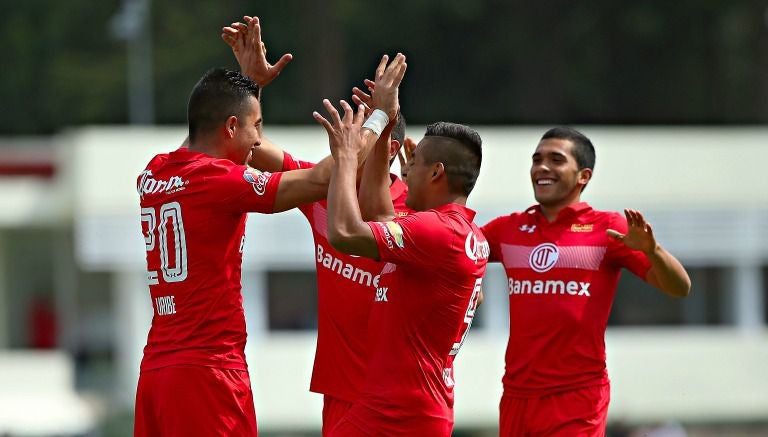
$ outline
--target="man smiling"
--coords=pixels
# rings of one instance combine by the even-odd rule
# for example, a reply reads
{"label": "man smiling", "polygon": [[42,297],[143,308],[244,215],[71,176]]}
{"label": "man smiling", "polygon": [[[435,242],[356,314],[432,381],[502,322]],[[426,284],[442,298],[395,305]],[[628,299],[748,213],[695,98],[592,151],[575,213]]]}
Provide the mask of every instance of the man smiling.
{"label": "man smiling", "polygon": [[656,241],[651,227],[637,210],[626,209],[624,215],[594,210],[581,200],[582,193],[592,177],[595,163],[594,147],[588,138],[574,129],[559,127],[545,132],[533,155],[530,175],[537,204],[523,212],[497,218],[481,228],[491,249],[490,261],[502,262],[507,273],[510,304],[510,330],[503,381],[504,391],[500,406],[500,436],[544,435],[549,436],[604,436],[610,393],[609,381],[606,369],[604,336],[621,269],[625,268],[668,295],[679,297],[687,296],[690,290],[690,279],[681,264]]}

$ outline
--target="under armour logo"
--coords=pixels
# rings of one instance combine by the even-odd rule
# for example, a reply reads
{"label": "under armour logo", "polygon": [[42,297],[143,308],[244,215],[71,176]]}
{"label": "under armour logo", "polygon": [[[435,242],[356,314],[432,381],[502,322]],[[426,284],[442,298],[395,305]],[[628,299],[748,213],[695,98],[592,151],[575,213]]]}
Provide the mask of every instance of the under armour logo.
{"label": "under armour logo", "polygon": [[534,232],[536,228],[536,225],[528,226],[530,225],[524,224],[518,229],[523,232],[528,232],[529,234]]}

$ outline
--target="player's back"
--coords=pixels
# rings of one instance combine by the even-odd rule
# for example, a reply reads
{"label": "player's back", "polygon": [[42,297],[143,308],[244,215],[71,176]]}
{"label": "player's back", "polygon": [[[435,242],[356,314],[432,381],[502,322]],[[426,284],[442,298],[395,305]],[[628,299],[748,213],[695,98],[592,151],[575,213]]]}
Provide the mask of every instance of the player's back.
{"label": "player's back", "polygon": [[[235,369],[245,369],[244,348],[246,337],[241,291],[241,266],[246,216],[245,211],[259,209],[259,202],[263,202],[263,211],[270,211],[274,199],[264,195],[266,188],[258,195],[256,179],[265,174],[248,174],[248,169],[226,160],[216,159],[201,153],[181,150],[156,156],[138,178],[137,187],[141,200],[141,218],[147,256],[148,280],[154,313],[142,364],[142,371],[174,364],[192,364]],[[261,182],[264,189],[269,182],[269,173]]]}

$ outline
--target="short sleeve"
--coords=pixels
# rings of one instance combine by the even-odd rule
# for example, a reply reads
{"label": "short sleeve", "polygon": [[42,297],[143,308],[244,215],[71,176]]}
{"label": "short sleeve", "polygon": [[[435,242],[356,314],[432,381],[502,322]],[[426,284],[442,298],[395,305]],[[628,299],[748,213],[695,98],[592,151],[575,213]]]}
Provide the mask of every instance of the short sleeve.
{"label": "short sleeve", "polygon": [[490,251],[489,262],[499,262],[502,260],[501,247],[501,238],[500,238],[502,231],[509,220],[509,216],[501,216],[494,219],[482,227],[481,230],[489,245]]}
{"label": "short sleeve", "polygon": [[410,214],[404,217],[399,217],[387,222],[367,222],[375,237],[379,251],[380,261],[397,264],[430,265],[434,264],[435,257],[444,252],[446,248],[453,243],[453,235],[448,226],[438,218],[435,212],[429,211]]}
{"label": "short sleeve", "polygon": [[233,165],[231,166],[224,166],[215,174],[205,178],[206,191],[211,194],[211,203],[219,205],[222,209],[234,212],[249,212],[272,213],[279,184],[282,173],[274,173],[264,172],[242,165]]}
{"label": "short sleeve", "polygon": [[[640,251],[631,249],[622,243],[607,236],[609,243],[607,256],[611,264],[618,269],[623,268],[627,269],[640,278],[645,280],[650,267],[650,263],[645,255]],[[627,234],[628,226],[625,218],[617,213],[611,213],[608,228],[615,230],[623,234]]]}
{"label": "short sleeve", "polygon": [[299,160],[295,159],[292,155],[284,151],[282,171],[289,171],[303,169],[313,168],[316,164],[311,162]]}

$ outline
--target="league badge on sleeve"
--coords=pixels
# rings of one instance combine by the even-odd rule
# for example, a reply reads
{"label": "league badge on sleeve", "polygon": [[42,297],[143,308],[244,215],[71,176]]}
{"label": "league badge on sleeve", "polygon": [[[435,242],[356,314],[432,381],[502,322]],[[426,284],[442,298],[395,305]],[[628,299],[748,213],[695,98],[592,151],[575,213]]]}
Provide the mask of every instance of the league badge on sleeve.
{"label": "league badge on sleeve", "polygon": [[400,248],[404,248],[404,240],[403,231],[400,225],[395,222],[390,221],[385,223],[396,245]]}
{"label": "league badge on sleeve", "polygon": [[249,183],[251,183],[253,187],[256,194],[260,196],[265,194],[267,184],[272,174],[268,172],[262,172],[256,169],[249,167],[247,167],[243,174],[243,178]]}

